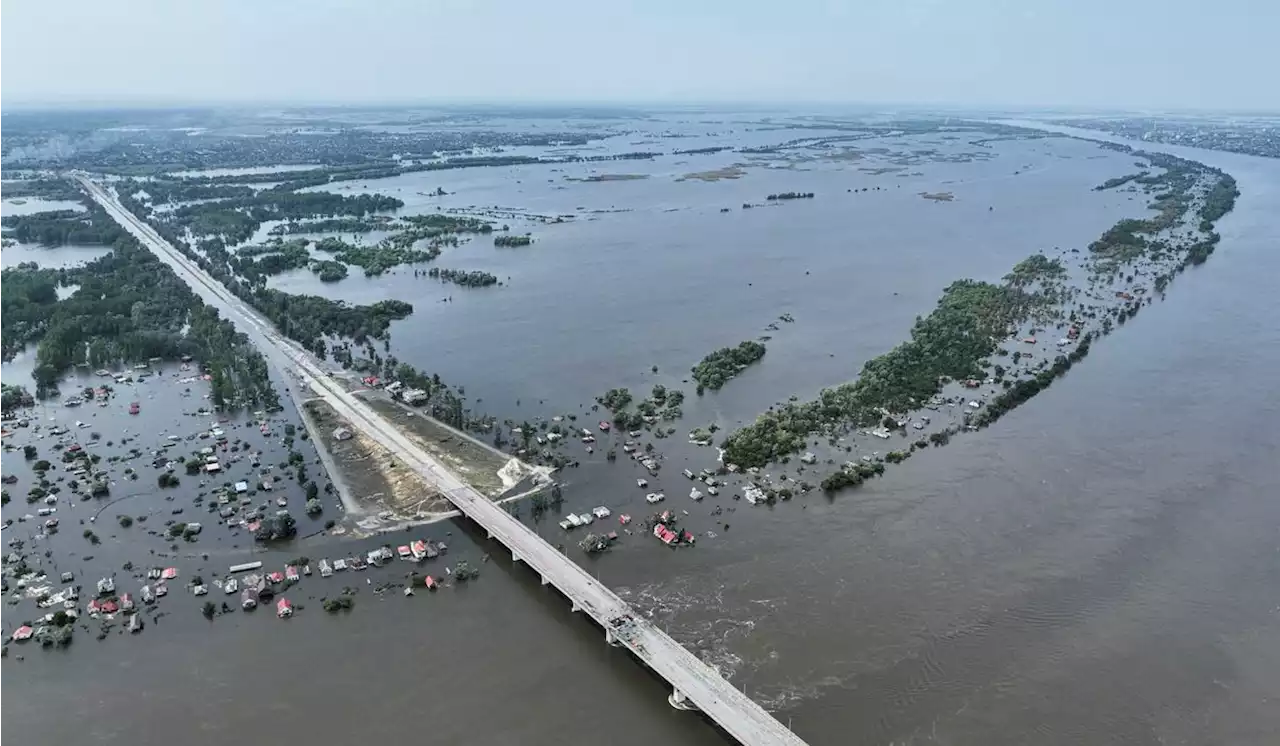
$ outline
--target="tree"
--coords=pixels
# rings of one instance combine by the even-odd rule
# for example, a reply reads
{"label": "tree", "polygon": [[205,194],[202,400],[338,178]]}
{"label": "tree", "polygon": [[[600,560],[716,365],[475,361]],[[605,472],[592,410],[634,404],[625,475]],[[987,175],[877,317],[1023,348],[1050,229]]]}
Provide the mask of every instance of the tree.
{"label": "tree", "polygon": [[29,461],[37,458],[38,453],[36,447],[32,445],[25,445],[23,448],[24,458]]}
{"label": "tree", "polygon": [[211,601],[206,601],[202,607],[202,615],[207,619],[212,620],[217,611],[216,605]]}
{"label": "tree", "polygon": [[118,522],[121,527],[126,529],[130,528],[133,524],[133,518],[127,515],[120,515],[118,518]]}
{"label": "tree", "polygon": [[306,501],[305,510],[308,516],[316,516],[322,513],[323,507],[320,501],[314,498],[311,498]]}
{"label": "tree", "polygon": [[311,481],[306,484],[305,490],[306,498],[309,501],[316,500],[320,490],[314,481]]}
{"label": "tree", "polygon": [[33,466],[33,470],[39,472],[44,472],[49,470],[52,466],[48,460],[42,460],[36,461],[36,462]]}

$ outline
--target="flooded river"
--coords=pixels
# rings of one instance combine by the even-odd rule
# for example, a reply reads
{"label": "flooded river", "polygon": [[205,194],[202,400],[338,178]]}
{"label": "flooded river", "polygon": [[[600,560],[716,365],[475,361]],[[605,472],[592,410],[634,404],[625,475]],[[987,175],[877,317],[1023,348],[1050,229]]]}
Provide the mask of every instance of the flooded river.
{"label": "flooded river", "polygon": [[[1280,275],[1280,162],[1223,153],[1169,149],[1230,172],[1242,190],[1235,211],[1218,224],[1223,242],[1208,263],[1180,275],[1160,302],[1105,339],[1062,380],[988,429],[962,437],[833,500],[815,493],[769,509],[728,502],[718,522],[677,492],[676,463],[663,470],[673,508],[690,508],[690,528],[719,534],[674,553],[639,535],[586,566],[769,707],[811,744],[1045,744],[1272,743],[1280,728],[1280,566],[1275,562],[1280,521],[1280,399],[1274,394],[1280,347],[1272,278]],[[595,200],[629,204],[634,211],[543,230],[502,264],[511,286],[481,292],[430,284],[403,269],[374,283],[345,282],[339,292],[411,298],[418,311],[394,330],[397,355],[466,385],[477,407],[515,418],[582,404],[611,386],[675,385],[703,353],[756,335],[782,312],[797,319],[776,332],[765,361],[716,395],[689,401],[681,428],[717,421],[726,428],[777,401],[849,378],[866,359],[895,345],[950,281],[967,275],[992,280],[1036,248],[1083,245],[1136,206],[1122,193],[1093,193],[1089,188],[1132,167],[1125,156],[1054,138],[1009,143],[989,162],[921,164],[919,177],[842,179],[823,169],[750,174],[730,186],[654,179],[570,185],[573,195],[504,200],[531,209],[570,210],[606,189],[635,191]],[[178,737],[193,745],[287,735],[307,741],[552,744],[585,737],[620,744],[717,744],[724,738],[697,716],[669,708],[661,683],[603,641],[602,634],[463,524],[441,524],[455,554],[496,553],[476,583],[427,598],[362,593],[351,615],[329,616],[312,609],[286,624],[266,615],[230,614],[207,624],[189,603],[137,638],[123,636],[5,661],[10,736],[32,742],[147,743]],[[643,513],[632,464],[598,459],[566,473],[566,510],[601,505]],[[868,185],[887,189],[745,211],[739,205],[782,189],[813,190],[821,196]],[[504,179],[487,171],[434,175],[403,188],[412,193],[437,184],[469,201],[463,182]],[[493,249],[472,244],[441,266],[483,270]],[[670,445],[670,456],[708,466],[708,451]],[[702,203],[662,191],[687,186],[716,194]],[[956,202],[933,204],[916,192],[954,190]],[[537,525],[554,541],[566,541],[550,519]]]}

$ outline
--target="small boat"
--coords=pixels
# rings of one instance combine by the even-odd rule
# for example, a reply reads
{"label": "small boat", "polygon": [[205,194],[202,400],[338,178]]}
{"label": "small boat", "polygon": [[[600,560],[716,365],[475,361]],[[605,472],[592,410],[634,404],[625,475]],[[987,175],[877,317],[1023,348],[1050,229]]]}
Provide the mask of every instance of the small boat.
{"label": "small boat", "polygon": [[661,502],[666,496],[662,493],[647,493],[645,500],[650,504],[655,504]]}
{"label": "small boat", "polygon": [[287,507],[288,501],[286,497],[282,496],[277,498],[276,503],[279,507]]}
{"label": "small boat", "polygon": [[689,469],[684,469],[682,473],[686,478],[691,479],[695,479],[694,473]]}
{"label": "small boat", "polygon": [[592,446],[588,445],[585,450],[589,454],[590,454],[594,452],[594,448]]}
{"label": "small boat", "polygon": [[638,487],[642,489],[648,487],[648,481],[642,478],[637,478],[636,482]]}
{"label": "small boat", "polygon": [[430,575],[427,575],[424,581],[424,585],[428,590],[433,591],[437,589],[438,585],[434,578]]}

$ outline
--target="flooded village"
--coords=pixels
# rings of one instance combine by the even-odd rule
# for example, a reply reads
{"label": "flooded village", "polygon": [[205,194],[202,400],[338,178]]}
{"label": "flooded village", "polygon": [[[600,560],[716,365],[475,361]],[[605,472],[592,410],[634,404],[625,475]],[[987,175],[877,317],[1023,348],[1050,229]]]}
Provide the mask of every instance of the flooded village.
{"label": "flooded village", "polygon": [[[845,551],[846,534],[871,543],[903,503],[900,484],[963,472],[998,423],[1098,351],[1137,337],[1135,316],[1178,296],[1179,275],[1207,261],[1237,194],[1231,176],[1194,160],[977,122],[818,120],[791,123],[713,116],[548,123],[555,136],[480,137],[484,145],[414,152],[374,168],[304,167],[314,143],[287,134],[279,167],[104,175],[156,229],[322,363],[330,377],[448,469],[602,581],[775,711],[823,697],[800,669],[823,670],[779,612],[793,593],[810,616],[821,603],[803,568],[821,566],[814,553]],[[577,632],[516,564],[416,472],[285,371],[269,370],[274,406],[229,362],[188,354],[68,364],[52,392],[38,389],[41,335],[33,332],[4,362],[4,665],[133,659],[146,645],[289,646],[296,667],[391,633],[426,660],[445,661],[437,642],[470,626],[501,636],[507,607]],[[5,271],[56,257],[74,268],[105,254],[91,242],[41,247],[41,225],[30,223],[5,252]],[[38,214],[53,201],[34,195],[4,200],[5,215]],[[56,293],[71,298],[86,281],[71,272]],[[54,194],[65,211],[92,210],[72,194]],[[766,628],[785,641],[776,651],[755,632]],[[236,395],[221,397],[223,377],[235,375]],[[157,139],[156,158],[180,145]]]}

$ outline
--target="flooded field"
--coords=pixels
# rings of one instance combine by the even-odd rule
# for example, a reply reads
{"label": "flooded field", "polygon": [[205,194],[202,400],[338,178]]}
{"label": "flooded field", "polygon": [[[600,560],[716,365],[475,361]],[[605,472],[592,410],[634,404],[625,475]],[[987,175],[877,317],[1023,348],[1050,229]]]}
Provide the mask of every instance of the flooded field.
{"label": "flooded field", "polygon": [[[714,465],[715,450],[686,443],[685,432],[711,423],[729,431],[775,403],[851,379],[865,361],[894,347],[956,278],[997,280],[1031,252],[1082,249],[1120,218],[1143,214],[1143,195],[1092,188],[1134,170],[1133,157],[1060,137],[975,142],[934,134],[816,145],[769,153],[718,152],[633,161],[426,172],[350,185],[403,198],[406,212],[440,209],[501,217],[533,244],[509,249],[481,237],[447,250],[433,265],[494,273],[504,284],[488,288],[448,287],[405,268],[324,285],[305,269],[273,280],[277,287],[365,302],[397,297],[414,302],[415,314],[393,326],[393,354],[466,388],[470,406],[513,421],[571,413],[592,425],[594,397],[615,386],[681,388],[687,394],[677,436],[657,442],[664,463],[657,477],[605,453],[628,437],[611,431],[564,473],[563,513],[602,506],[639,517],[651,511],[644,494],[660,490],[699,542],[673,551],[626,525],[611,553],[587,557],[551,514],[530,523],[770,708],[810,743],[1267,743],[1280,726],[1270,702],[1280,691],[1273,552],[1280,478],[1269,455],[1280,447],[1273,382],[1280,342],[1271,320],[1280,170],[1269,160],[1185,150],[1179,153],[1234,174],[1243,193],[1212,259],[1173,281],[1167,297],[1124,326],[1057,384],[991,427],[920,455],[855,492],[753,506],[725,494],[694,502],[681,471]],[[670,709],[661,686],[604,641],[529,573],[460,521],[362,540],[315,536],[254,557],[281,569],[290,558],[353,555],[420,536],[449,544],[448,564],[465,557],[482,572],[474,582],[408,598],[377,588],[406,579],[410,564],[304,581],[289,596],[307,608],[285,623],[267,609],[200,618],[200,600],[175,587],[153,629],[96,642],[86,633],[68,650],[13,649],[4,665],[11,682],[9,727],[29,739],[131,742],[159,729],[210,745],[283,723],[297,738],[414,738],[428,722],[434,743],[539,743],[563,740],[562,713],[574,712],[574,731],[605,734],[611,744],[720,743],[721,736],[695,716]],[[253,543],[192,505],[197,481],[179,473],[185,513],[157,487],[149,455],[137,481],[111,485],[114,509],[86,500],[61,513],[58,534],[36,539],[43,521],[15,525],[28,541],[50,543],[86,586],[124,561],[120,547],[136,538],[185,578],[223,574]],[[106,442],[147,421],[135,444],[148,453],[176,434],[187,452],[215,425],[272,464],[288,459],[281,416],[262,433],[256,419],[192,417],[205,391],[172,369],[97,405],[41,410],[41,429],[85,420]],[[718,391],[695,396],[688,371],[710,350],[768,335],[768,355]],[[703,122],[680,148],[753,147],[847,133]],[[143,531],[194,512],[206,523],[197,542],[178,546]],[[323,516],[305,518],[301,485],[279,479],[304,535],[317,533],[341,508],[326,494]],[[586,145],[595,153],[642,150],[685,122]],[[5,455],[10,517],[33,479],[19,449]],[[319,599],[358,585],[351,612],[323,614]],[[101,508],[92,549],[79,525]],[[242,458],[219,481],[255,475]],[[781,192],[814,192],[813,199],[768,202]],[[152,516],[124,532],[121,513]],[[4,367],[5,382],[25,377],[17,364]],[[302,449],[316,479],[315,451]]]}

